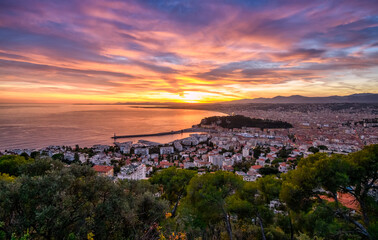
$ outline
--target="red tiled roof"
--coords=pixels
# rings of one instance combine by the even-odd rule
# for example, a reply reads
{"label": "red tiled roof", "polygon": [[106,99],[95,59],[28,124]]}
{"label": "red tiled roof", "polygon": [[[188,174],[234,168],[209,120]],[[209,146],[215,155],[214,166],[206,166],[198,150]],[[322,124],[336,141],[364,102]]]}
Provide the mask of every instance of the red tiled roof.
{"label": "red tiled roof", "polygon": [[96,172],[105,173],[106,173],[113,169],[113,166],[98,165],[94,165],[96,166],[93,166],[93,168]]}
{"label": "red tiled roof", "polygon": [[[346,193],[338,193],[338,199],[341,204],[348,208],[358,211],[360,210],[360,207],[358,203],[354,197],[350,194]],[[326,200],[330,202],[334,202],[334,199],[323,195],[321,195],[320,198]]]}
{"label": "red tiled roof", "polygon": [[255,165],[251,167],[254,169],[257,170],[263,167],[260,165]]}

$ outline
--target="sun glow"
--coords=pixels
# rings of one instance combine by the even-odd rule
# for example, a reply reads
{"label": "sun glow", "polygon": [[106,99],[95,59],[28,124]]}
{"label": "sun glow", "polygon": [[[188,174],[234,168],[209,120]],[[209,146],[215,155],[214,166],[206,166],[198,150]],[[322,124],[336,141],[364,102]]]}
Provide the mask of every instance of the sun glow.
{"label": "sun glow", "polygon": [[206,94],[198,92],[185,92],[179,96],[179,101],[187,103],[197,103],[204,102],[205,97],[206,99]]}

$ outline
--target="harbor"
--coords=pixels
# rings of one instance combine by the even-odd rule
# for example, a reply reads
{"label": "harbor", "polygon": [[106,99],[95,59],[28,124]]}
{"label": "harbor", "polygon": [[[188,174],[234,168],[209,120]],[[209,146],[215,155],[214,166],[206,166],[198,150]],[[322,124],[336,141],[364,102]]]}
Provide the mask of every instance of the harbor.
{"label": "harbor", "polygon": [[115,140],[115,139],[124,138],[131,138],[148,137],[161,136],[186,133],[194,132],[192,133],[198,132],[208,133],[213,132],[215,131],[213,129],[197,128],[186,128],[188,129],[184,129],[175,131],[164,132],[148,134],[127,135],[119,135],[119,136],[115,134],[111,138]]}

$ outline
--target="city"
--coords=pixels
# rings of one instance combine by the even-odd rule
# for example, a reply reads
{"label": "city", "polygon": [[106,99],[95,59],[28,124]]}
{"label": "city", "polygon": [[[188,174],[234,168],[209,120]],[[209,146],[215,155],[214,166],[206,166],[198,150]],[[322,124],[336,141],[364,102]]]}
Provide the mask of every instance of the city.
{"label": "city", "polygon": [[197,125],[206,129],[211,129],[212,133],[193,134],[189,137],[164,144],[142,140],[136,143],[130,142],[114,142],[114,145],[95,145],[91,147],[80,148],[79,146],[50,146],[40,149],[12,149],[6,150],[0,154],[11,154],[44,155],[67,162],[89,163],[93,165],[95,170],[103,174],[120,179],[130,179],[135,180],[146,179],[156,171],[173,166],[177,168],[197,170],[199,174],[219,170],[230,171],[242,176],[245,181],[254,181],[261,176],[259,169],[264,168],[273,169],[281,173],[285,173],[296,167],[297,161],[317,152],[323,152],[329,154],[346,154],[360,150],[367,145],[378,144],[378,128],[377,105],[373,104],[358,108],[348,105],[334,110],[328,105],[320,104],[311,106],[298,104],[293,106],[283,105],[276,105],[276,109],[250,111],[246,105],[233,106],[229,111],[226,106],[220,109],[225,113],[232,111],[231,115],[240,114],[252,117],[287,121],[293,124],[294,128],[282,129],[265,129],[245,127],[238,129],[226,129],[216,125]]}
{"label": "city", "polygon": [[321,240],[377,240],[378,235],[378,0],[301,1],[291,0],[0,0],[0,240]]}

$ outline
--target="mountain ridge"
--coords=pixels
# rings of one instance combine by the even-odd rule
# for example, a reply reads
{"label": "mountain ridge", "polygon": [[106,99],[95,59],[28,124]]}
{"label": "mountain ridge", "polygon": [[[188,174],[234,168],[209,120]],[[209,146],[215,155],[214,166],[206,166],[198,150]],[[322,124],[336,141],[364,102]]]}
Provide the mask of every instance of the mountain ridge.
{"label": "mountain ridge", "polygon": [[278,96],[271,98],[266,98],[244,99],[231,101],[222,103],[227,104],[236,104],[259,103],[378,103],[378,94],[370,93],[361,93],[359,94],[355,94],[344,96],[339,96],[335,95],[326,97],[308,97],[300,95],[282,96]]}

